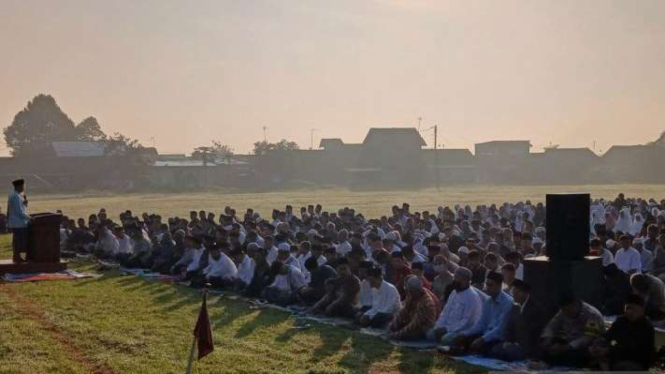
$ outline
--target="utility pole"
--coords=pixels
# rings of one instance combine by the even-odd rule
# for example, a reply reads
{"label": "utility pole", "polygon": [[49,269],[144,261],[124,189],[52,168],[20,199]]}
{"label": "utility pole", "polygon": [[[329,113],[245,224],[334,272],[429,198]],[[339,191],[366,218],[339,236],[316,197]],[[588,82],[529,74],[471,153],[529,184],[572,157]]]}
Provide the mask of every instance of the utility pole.
{"label": "utility pole", "polygon": [[438,149],[437,148],[437,141],[438,129],[438,125],[435,125],[434,128],[434,150]]}
{"label": "utility pole", "polygon": [[419,116],[418,119],[418,132],[420,132],[422,117]]}
{"label": "utility pole", "polygon": [[264,138],[264,142],[267,142],[267,128],[265,125],[261,128],[263,129]]}
{"label": "utility pole", "polygon": [[439,162],[437,149],[438,133],[438,125],[434,125],[434,150],[435,158],[436,178],[436,187],[438,191],[439,189]]}
{"label": "utility pole", "polygon": [[310,150],[313,150],[314,132],[318,129],[312,128],[310,130]]}

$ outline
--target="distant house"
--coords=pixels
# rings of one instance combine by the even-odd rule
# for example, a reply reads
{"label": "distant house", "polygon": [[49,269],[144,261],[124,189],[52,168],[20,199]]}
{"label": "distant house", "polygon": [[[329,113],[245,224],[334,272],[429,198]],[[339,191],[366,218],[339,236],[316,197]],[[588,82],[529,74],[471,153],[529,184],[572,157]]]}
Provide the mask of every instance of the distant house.
{"label": "distant house", "polygon": [[102,142],[78,141],[58,141],[56,142],[52,142],[52,146],[55,152],[55,157],[101,157],[105,155],[106,143]]}
{"label": "distant house", "polygon": [[524,172],[528,165],[531,145],[529,141],[523,140],[512,140],[508,141],[492,141],[475,144],[475,156],[477,160],[478,173],[478,180],[482,182],[499,182],[503,183],[514,182],[519,182],[525,179]]}
{"label": "distant house", "polygon": [[475,144],[475,153],[476,157],[513,156],[517,155],[522,156],[529,154],[531,146],[530,141],[524,140],[512,140],[508,141],[491,141]]}
{"label": "distant house", "polygon": [[570,183],[591,183],[599,178],[599,167],[600,157],[588,148],[552,148],[547,150],[538,157],[533,157],[531,167],[528,174],[530,179],[539,183],[563,184]]}
{"label": "distant house", "polygon": [[662,172],[663,166],[663,160],[665,160],[665,149],[654,145],[644,145],[618,146],[614,145],[602,156],[602,164],[604,171],[608,174],[610,179],[616,182],[630,183],[641,182],[659,182],[663,180]]}
{"label": "distant house", "polygon": [[476,179],[476,160],[473,154],[467,149],[423,149],[422,152],[426,170],[425,182],[429,185],[438,185],[442,183],[473,183]]}
{"label": "distant house", "polygon": [[341,139],[337,138],[325,138],[320,140],[319,148],[328,150],[332,150],[341,148],[344,144],[344,143]]}

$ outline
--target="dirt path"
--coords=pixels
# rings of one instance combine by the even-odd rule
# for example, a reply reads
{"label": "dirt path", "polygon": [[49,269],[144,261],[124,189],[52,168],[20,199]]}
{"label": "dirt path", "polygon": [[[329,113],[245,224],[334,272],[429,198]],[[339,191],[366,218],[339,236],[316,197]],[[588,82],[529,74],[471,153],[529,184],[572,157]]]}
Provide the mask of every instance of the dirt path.
{"label": "dirt path", "polygon": [[79,364],[93,374],[114,374],[113,370],[105,364],[101,363],[96,363],[90,360],[79,347],[75,344],[74,340],[61,329],[53,323],[49,321],[42,311],[28,300],[17,293],[15,289],[12,285],[0,284],[0,291],[6,294],[13,302],[18,312],[39,324],[44,331],[48,332],[50,336],[56,340],[66,353],[69,358]]}

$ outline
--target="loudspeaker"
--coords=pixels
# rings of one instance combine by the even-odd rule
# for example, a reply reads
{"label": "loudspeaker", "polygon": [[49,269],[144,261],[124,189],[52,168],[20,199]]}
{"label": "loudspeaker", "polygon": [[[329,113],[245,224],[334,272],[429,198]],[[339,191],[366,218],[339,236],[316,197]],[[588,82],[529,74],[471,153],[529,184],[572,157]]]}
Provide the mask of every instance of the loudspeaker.
{"label": "loudspeaker", "polygon": [[524,259],[524,281],[531,286],[531,297],[543,306],[551,317],[558,309],[558,303],[564,295],[571,295],[590,304],[599,309],[603,306],[603,283],[602,258],[589,256],[578,261],[561,261],[549,259],[544,256]]}
{"label": "loudspeaker", "polygon": [[588,255],[589,250],[590,216],[590,194],[548,194],[546,197],[546,254],[551,259],[569,261],[581,260]]}

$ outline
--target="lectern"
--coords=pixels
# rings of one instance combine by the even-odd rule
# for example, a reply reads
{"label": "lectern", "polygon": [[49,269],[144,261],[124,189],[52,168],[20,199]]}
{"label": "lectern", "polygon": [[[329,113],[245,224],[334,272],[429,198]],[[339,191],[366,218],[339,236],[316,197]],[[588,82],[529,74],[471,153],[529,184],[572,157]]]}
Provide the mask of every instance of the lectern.
{"label": "lectern", "polygon": [[62,214],[47,213],[31,214],[32,219],[28,229],[28,240],[27,259],[29,262],[42,263],[55,263],[60,262],[60,225],[62,218]]}
{"label": "lectern", "polygon": [[61,271],[67,269],[67,263],[60,260],[60,225],[63,215],[51,213],[40,213],[31,215],[32,219],[28,227],[28,245],[26,258],[27,262],[14,263],[12,260],[0,260],[0,274],[11,273],[44,273]]}

